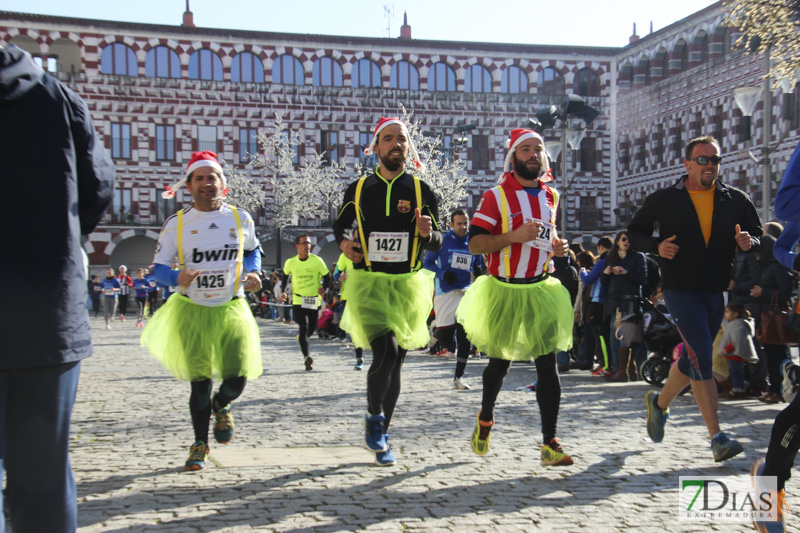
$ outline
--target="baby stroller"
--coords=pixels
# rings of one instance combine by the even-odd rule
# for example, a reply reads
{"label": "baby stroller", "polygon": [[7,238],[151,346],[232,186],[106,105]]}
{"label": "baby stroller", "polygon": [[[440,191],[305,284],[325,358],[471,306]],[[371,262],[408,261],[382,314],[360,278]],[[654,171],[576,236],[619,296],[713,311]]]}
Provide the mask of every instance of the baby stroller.
{"label": "baby stroller", "polygon": [[640,378],[651,385],[662,386],[668,376],[673,360],[673,352],[675,347],[682,342],[682,338],[671,319],[648,300],[640,298],[639,302],[643,310],[644,320],[644,326],[643,341],[647,347],[648,357],[639,369]]}

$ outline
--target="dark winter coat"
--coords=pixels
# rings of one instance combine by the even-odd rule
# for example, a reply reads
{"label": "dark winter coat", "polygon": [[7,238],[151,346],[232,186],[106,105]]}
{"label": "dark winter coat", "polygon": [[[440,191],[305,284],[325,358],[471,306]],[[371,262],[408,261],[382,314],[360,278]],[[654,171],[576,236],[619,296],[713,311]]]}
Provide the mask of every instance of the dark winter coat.
{"label": "dark winter coat", "polygon": [[0,135],[6,204],[0,224],[4,232],[3,245],[6,255],[0,263],[0,279],[5,280],[4,305],[0,307],[0,332],[4,345],[0,359],[0,370],[40,367],[77,361],[91,355],[92,349],[88,314],[86,309],[87,295],[86,273],[80,237],[94,230],[112,198],[115,171],[112,161],[96,134],[86,105],[79,96],[37,66],[29,54],[14,46],[0,49]]}

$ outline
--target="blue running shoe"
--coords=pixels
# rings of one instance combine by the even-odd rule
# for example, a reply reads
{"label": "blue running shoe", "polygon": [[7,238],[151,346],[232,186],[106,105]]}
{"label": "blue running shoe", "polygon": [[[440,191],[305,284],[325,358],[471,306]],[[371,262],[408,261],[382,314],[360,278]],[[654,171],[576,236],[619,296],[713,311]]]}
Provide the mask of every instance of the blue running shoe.
{"label": "blue running shoe", "polygon": [[764,533],[781,533],[785,532],[785,513],[789,510],[785,500],[785,490],[781,490],[776,492],[763,485],[758,478],[764,475],[764,466],[765,460],[762,458],[755,461],[752,466],[750,471],[751,481],[756,493],[756,498],[761,498],[763,494],[768,494],[770,502],[774,502],[775,508],[776,520],[759,520],[753,519],[753,524],[757,531]]}
{"label": "blue running shoe", "polygon": [[383,414],[375,415],[371,415],[366,412],[364,416],[365,438],[365,447],[370,451],[374,453],[387,451],[388,447],[383,427],[385,422],[385,418]]}
{"label": "blue running shoe", "polygon": [[653,442],[658,443],[662,441],[664,437],[664,427],[669,417],[669,409],[662,410],[657,403],[659,394],[654,391],[648,391],[645,396],[647,407],[647,431],[649,436]]}
{"label": "blue running shoe", "polygon": [[361,371],[363,368],[363,361],[364,360],[358,359],[356,365],[354,366],[354,370],[359,371]]}
{"label": "blue running shoe", "polygon": [[207,444],[201,441],[196,441],[190,448],[190,455],[184,466],[184,471],[197,471],[205,468],[205,462],[209,454],[209,448]]}
{"label": "blue running shoe", "polygon": [[739,454],[743,451],[743,448],[739,442],[734,439],[730,439],[724,432],[718,432],[713,438],[711,442],[711,448],[714,455],[715,462],[721,462],[729,459]]}
{"label": "blue running shoe", "polygon": [[375,464],[382,466],[393,466],[396,462],[396,458],[388,444],[388,434],[383,434],[384,438],[387,443],[387,450],[383,452],[377,452],[375,459]]}

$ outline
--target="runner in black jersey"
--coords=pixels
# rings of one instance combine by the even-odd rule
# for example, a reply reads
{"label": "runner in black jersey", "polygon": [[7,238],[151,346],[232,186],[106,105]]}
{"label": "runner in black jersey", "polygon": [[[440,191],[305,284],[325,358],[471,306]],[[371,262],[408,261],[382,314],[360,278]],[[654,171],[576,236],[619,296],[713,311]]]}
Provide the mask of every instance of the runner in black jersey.
{"label": "runner in black jersey", "polygon": [[[345,193],[343,204],[333,228],[341,252],[354,263],[355,267],[348,275],[348,302],[342,317],[341,328],[349,332],[356,348],[372,347],[373,359],[367,378],[368,411],[364,418],[366,431],[365,442],[366,448],[376,454],[376,464],[393,465],[396,459],[389,448],[387,431],[400,390],[400,371],[407,350],[427,343],[429,336],[426,321],[432,307],[433,283],[431,272],[422,270],[421,249],[437,250],[441,247],[442,235],[438,228],[437,199],[428,184],[405,172],[405,162],[410,150],[416,164],[421,165],[404,123],[397,118],[381,118],[367,153],[374,149],[380,160],[380,165],[374,173],[351,184]],[[344,235],[356,224],[352,240]]]}

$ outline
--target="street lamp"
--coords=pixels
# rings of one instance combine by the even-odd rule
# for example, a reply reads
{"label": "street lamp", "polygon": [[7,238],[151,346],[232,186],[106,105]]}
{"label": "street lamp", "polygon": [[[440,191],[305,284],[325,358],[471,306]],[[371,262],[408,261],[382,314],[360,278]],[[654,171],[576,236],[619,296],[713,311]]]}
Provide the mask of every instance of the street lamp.
{"label": "street lamp", "polygon": [[[772,103],[769,72],[770,68],[770,48],[765,52],[764,63],[765,74],[762,87],[743,87],[734,89],[733,94],[735,103],[745,119],[741,129],[745,135],[743,140],[747,141],[748,154],[755,163],[762,166],[762,222],[766,223],[770,220],[771,188],[771,168],[770,156],[783,141],[786,135],[786,131],[782,132],[780,137],[774,146],[770,147],[770,138],[772,126]],[[751,118],[760,97],[763,103],[762,157],[758,158],[753,152],[750,146],[751,138],[750,132],[751,126]]]}
{"label": "street lamp", "polygon": [[561,237],[566,239],[567,227],[567,195],[575,177],[567,184],[566,147],[568,143],[572,150],[578,150],[586,132],[586,128],[570,128],[568,122],[569,117],[582,119],[587,127],[600,114],[598,110],[584,104],[584,99],[578,95],[568,94],[560,107],[553,105],[543,108],[536,113],[536,118],[529,119],[528,127],[540,133],[549,128],[555,129],[556,124],[560,119],[560,137],[558,141],[546,141],[545,146],[551,161],[556,161],[560,154],[564,154],[561,163],[561,178],[563,184],[560,188],[561,218]]}

